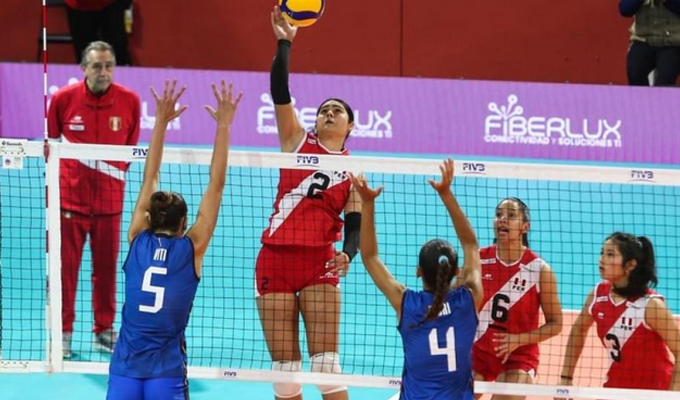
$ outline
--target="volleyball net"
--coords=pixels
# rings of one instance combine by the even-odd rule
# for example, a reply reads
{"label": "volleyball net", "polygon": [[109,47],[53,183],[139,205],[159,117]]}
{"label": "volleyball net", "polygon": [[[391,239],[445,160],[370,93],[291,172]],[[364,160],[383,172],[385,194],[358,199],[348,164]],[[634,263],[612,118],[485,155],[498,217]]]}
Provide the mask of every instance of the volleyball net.
{"label": "volleyball net", "polygon": [[[395,313],[365,271],[359,256],[353,261],[348,275],[341,280],[340,354],[343,373],[337,375],[310,373],[304,322],[300,320],[300,345],[303,355],[303,372],[271,372],[271,363],[256,307],[254,272],[262,233],[272,212],[281,169],[364,172],[372,186],[386,187],[376,203],[376,224],[381,257],[398,280],[414,290],[423,288],[415,273],[420,247],[431,238],[443,238],[460,247],[443,204],[426,180],[439,178],[440,159],[345,157],[231,151],[227,181],[216,230],[204,260],[203,272],[187,331],[190,376],[215,379],[299,382],[309,384],[339,384],[353,386],[399,388],[403,362],[403,351]],[[592,327],[571,386],[558,385],[569,329],[588,294],[599,281],[598,260],[603,240],[614,231],[624,231],[649,237],[655,246],[659,280],[658,290],[673,313],[680,309],[679,280],[677,269],[680,217],[680,170],[458,160],[453,190],[483,246],[494,242],[493,221],[498,200],[508,197],[520,197],[531,209],[530,247],[551,265],[557,277],[559,296],[564,312],[563,333],[541,344],[540,363],[535,385],[477,383],[477,392],[527,395],[531,398],[556,397],[604,399],[640,399],[661,398],[657,392],[601,388],[611,359]],[[109,239],[119,241],[116,329],[120,328],[124,278],[121,268],[129,246],[124,238],[141,183],[145,147],[51,144],[50,163],[43,163],[43,143],[4,140],[0,148],[3,158],[0,192],[1,238],[0,255],[0,372],[25,371],[108,373],[109,355],[93,350],[92,255],[86,243],[79,274],[71,360],[62,360],[61,225],[60,199],[69,188],[59,187],[60,160],[74,160],[91,167],[107,161],[128,161],[120,235]],[[194,219],[209,176],[210,149],[166,148],[161,171],[159,189],[180,192],[187,202],[189,223]],[[663,399],[680,399],[680,393],[664,392]],[[107,199],[107,193],[89,193]]]}

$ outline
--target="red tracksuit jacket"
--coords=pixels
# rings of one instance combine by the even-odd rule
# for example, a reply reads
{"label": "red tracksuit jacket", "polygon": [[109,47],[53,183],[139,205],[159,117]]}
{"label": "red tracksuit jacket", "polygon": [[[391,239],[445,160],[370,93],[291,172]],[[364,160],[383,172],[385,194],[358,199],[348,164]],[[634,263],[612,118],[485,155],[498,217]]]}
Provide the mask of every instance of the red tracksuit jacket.
{"label": "red tracksuit jacket", "polygon": [[[102,96],[94,96],[83,81],[60,89],[52,98],[48,114],[48,133],[50,138],[56,139],[61,138],[63,142],[76,143],[126,145],[136,145],[139,137],[140,121],[140,100],[136,93],[114,82]],[[87,215],[109,215],[122,213],[125,178],[128,164],[123,162],[62,159],[60,167],[61,208],[67,210]]]}

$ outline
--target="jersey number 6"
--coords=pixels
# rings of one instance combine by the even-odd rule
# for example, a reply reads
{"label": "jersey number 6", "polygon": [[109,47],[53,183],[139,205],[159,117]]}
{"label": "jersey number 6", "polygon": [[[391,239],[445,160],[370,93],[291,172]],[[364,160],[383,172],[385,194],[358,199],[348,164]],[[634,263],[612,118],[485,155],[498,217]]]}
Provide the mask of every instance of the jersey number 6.
{"label": "jersey number 6", "polygon": [[430,352],[432,356],[441,355],[447,356],[448,371],[453,372],[457,370],[455,340],[455,332],[454,327],[449,327],[446,333],[446,346],[442,348],[439,347],[438,340],[437,329],[433,328],[429,335],[429,340]]}
{"label": "jersey number 6", "polygon": [[167,268],[155,267],[149,267],[146,271],[143,278],[142,291],[152,293],[156,296],[155,297],[153,306],[141,305],[139,307],[139,312],[156,313],[162,309],[164,297],[165,288],[157,286],[154,286],[150,283],[154,274],[167,275]]}
{"label": "jersey number 6", "polygon": [[504,294],[500,293],[493,297],[491,317],[494,321],[502,323],[507,321],[508,317],[508,309],[507,307],[510,303],[510,297]]}

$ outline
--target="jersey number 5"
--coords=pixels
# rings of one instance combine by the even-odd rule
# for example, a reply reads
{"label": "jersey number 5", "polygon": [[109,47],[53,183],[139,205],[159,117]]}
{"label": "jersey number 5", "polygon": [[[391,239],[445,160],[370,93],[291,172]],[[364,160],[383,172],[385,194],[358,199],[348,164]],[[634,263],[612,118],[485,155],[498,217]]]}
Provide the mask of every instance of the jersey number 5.
{"label": "jersey number 5", "polygon": [[441,355],[447,356],[448,371],[453,372],[457,370],[455,340],[455,332],[454,327],[449,327],[446,333],[446,346],[442,348],[439,347],[438,340],[437,329],[433,328],[429,335],[430,352],[432,356]]}
{"label": "jersey number 5", "polygon": [[149,267],[146,271],[143,278],[142,291],[152,293],[156,296],[155,297],[153,306],[141,305],[139,307],[139,312],[156,313],[162,309],[164,297],[165,288],[151,285],[152,278],[154,274],[167,275],[167,268],[155,267]]}

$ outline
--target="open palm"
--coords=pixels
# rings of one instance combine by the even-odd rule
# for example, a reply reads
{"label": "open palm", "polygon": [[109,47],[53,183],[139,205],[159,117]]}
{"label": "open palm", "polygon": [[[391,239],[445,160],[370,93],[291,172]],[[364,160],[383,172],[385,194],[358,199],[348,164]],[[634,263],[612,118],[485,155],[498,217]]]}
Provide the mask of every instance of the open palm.
{"label": "open palm", "polygon": [[151,91],[156,103],[156,118],[166,123],[180,116],[189,106],[181,106],[178,110],[176,107],[177,102],[182,95],[186,91],[186,86],[183,86],[176,94],[175,92],[178,80],[174,79],[172,81],[166,80],[164,86],[162,96],[156,92],[155,88],[151,87]]}
{"label": "open palm", "polygon": [[285,20],[279,7],[275,6],[273,11],[271,14],[271,21],[272,27],[276,37],[280,40],[283,39],[292,42],[297,32],[298,28],[292,25],[287,21]]}
{"label": "open palm", "polygon": [[355,189],[361,198],[362,202],[367,202],[372,201],[380,195],[384,188],[380,187],[376,189],[373,189],[368,186],[368,182],[363,174],[356,176],[350,173],[350,178]]}
{"label": "open palm", "polygon": [[454,164],[452,159],[446,159],[440,166],[439,168],[441,172],[442,179],[438,182],[433,180],[428,180],[431,186],[440,194],[449,190],[454,176]]}
{"label": "open palm", "polygon": [[242,98],[243,94],[241,91],[237,96],[234,97],[233,90],[233,85],[231,82],[227,87],[225,80],[221,80],[221,91],[213,82],[212,87],[215,98],[217,102],[217,110],[210,105],[206,105],[205,108],[214,120],[219,123],[224,123],[228,125],[232,123],[239,104]]}

